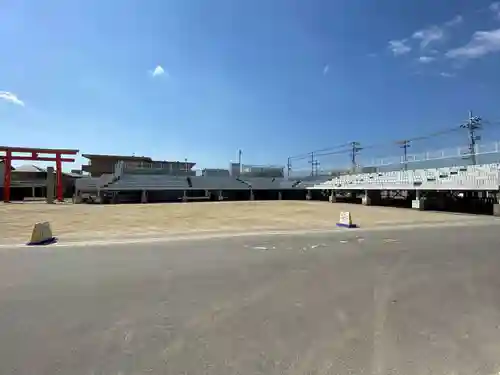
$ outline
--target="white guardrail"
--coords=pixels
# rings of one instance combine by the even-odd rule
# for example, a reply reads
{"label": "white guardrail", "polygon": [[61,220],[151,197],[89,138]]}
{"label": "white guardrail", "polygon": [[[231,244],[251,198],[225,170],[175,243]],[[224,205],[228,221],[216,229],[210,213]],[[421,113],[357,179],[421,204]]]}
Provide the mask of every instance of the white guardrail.
{"label": "white guardrail", "polygon": [[[412,154],[408,154],[406,163],[423,162],[437,160],[459,158],[466,158],[471,156],[471,154],[468,146],[460,146],[455,147]],[[404,157],[402,156],[392,156],[394,157],[375,158],[366,166],[386,166],[396,164],[405,164]],[[500,141],[496,141],[492,143],[482,144],[476,144],[475,153],[477,155],[494,154],[500,152]]]}

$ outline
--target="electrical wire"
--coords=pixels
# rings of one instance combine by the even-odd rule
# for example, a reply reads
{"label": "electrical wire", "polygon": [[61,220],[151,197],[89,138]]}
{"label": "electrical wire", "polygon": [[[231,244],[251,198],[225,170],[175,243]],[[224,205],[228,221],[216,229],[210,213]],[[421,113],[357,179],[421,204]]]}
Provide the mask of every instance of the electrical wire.
{"label": "electrical wire", "polygon": [[500,120],[496,121],[483,120],[483,124],[490,125],[500,125]]}
{"label": "electrical wire", "polygon": [[[398,144],[402,147],[406,143],[408,148],[414,142],[419,142],[436,138],[446,135],[463,131],[461,124],[453,127],[441,130],[424,135],[396,141],[383,142],[365,146],[360,144],[355,151],[357,153],[361,151],[385,147],[385,148],[391,145]],[[288,162],[306,159],[322,157],[333,155],[350,154],[352,155],[353,149],[353,142],[352,142],[330,147],[329,147],[290,157]],[[481,125],[487,125],[500,126],[500,120],[495,121],[491,121],[483,119]]]}
{"label": "electrical wire", "polygon": [[333,152],[319,153],[318,154],[314,153],[314,157],[319,157],[324,156],[335,155],[348,153],[352,151],[351,149],[344,149],[346,150],[341,150]]}
{"label": "electrical wire", "polygon": [[289,157],[290,160],[300,160],[306,158],[310,158],[313,153],[315,155],[322,152],[333,150],[332,151],[342,147],[345,147],[350,146],[350,143],[346,143],[341,145],[328,147],[327,148],[319,149],[306,153],[293,156]]}
{"label": "electrical wire", "polygon": [[[404,140],[385,142],[378,143],[365,146],[361,145],[359,151],[365,150],[369,150],[377,148],[386,147],[395,143],[399,143],[403,141],[412,142],[421,141],[438,137],[447,134],[457,132],[463,130],[458,127],[454,127],[445,129],[425,135],[421,136],[414,137]],[[344,151],[345,152],[352,152],[352,148]]]}

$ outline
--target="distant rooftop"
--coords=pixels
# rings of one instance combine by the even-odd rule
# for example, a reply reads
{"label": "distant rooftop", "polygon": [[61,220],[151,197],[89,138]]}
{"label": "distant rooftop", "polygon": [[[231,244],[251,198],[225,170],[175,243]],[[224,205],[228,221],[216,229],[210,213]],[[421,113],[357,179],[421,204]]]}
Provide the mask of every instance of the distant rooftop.
{"label": "distant rooftop", "polygon": [[[36,165],[29,164],[25,164],[17,167],[11,167],[12,172],[17,174],[20,173],[46,173],[46,168],[36,166]],[[77,178],[83,177],[81,173],[67,172],[63,171],[62,174],[66,176]],[[0,160],[0,164],[4,163]],[[3,177],[1,176],[0,176],[1,179]]]}
{"label": "distant rooftop", "polygon": [[98,154],[82,154],[82,157],[89,159],[110,159],[118,161],[143,162],[149,163],[169,165],[180,164],[184,165],[187,164],[188,168],[192,168],[196,163],[192,162],[180,161],[164,161],[154,160],[150,157],[142,156],[118,155]]}
{"label": "distant rooftop", "polygon": [[82,154],[82,157],[89,159],[110,159],[126,161],[139,161],[152,162],[152,159],[149,157],[141,156],[119,155],[97,154]]}
{"label": "distant rooftop", "polygon": [[15,171],[18,172],[36,172],[34,173],[41,172],[45,172],[46,170],[46,169],[30,164],[26,164],[15,168]]}

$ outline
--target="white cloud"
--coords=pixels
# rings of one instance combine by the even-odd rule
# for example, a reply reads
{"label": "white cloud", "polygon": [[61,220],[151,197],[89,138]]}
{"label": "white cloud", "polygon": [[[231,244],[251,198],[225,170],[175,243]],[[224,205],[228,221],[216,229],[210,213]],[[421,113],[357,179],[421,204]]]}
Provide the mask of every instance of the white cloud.
{"label": "white cloud", "polygon": [[[449,33],[448,28],[453,27],[463,22],[463,18],[461,15],[457,15],[440,26],[434,25],[414,32],[411,36],[411,39],[420,41],[420,49],[426,49],[426,54],[436,54],[440,52],[435,49],[428,49],[429,45],[439,41],[443,41]],[[412,49],[411,43],[408,38],[398,40],[393,40],[389,41],[389,48],[395,56],[403,55],[409,53]],[[432,61],[431,58],[423,57],[425,58],[419,60],[424,63]]]}
{"label": "white cloud", "polygon": [[407,39],[402,39],[404,40],[393,40],[389,41],[389,45],[388,47],[394,55],[394,56],[398,56],[406,54],[410,52],[412,48],[411,47],[407,45]]}
{"label": "white cloud", "polygon": [[328,74],[330,67],[328,64],[326,65],[325,65],[323,69],[323,73],[324,75]]}
{"label": "white cloud", "polygon": [[487,31],[478,31],[474,33],[470,41],[464,46],[449,51],[445,54],[448,58],[467,59],[472,59],[479,58],[490,53],[500,52],[500,28],[495,30]]}
{"label": "white cloud", "polygon": [[446,22],[445,21],[445,26],[450,27],[455,26],[463,22],[463,17],[461,15],[457,15],[452,19]]}
{"label": "white cloud", "polygon": [[431,26],[431,27],[417,31],[412,35],[412,38],[421,40],[420,47],[423,49],[433,42],[438,41],[444,38],[444,31],[439,27],[435,26]]}
{"label": "white cloud", "polygon": [[451,78],[455,77],[455,74],[450,73],[446,72],[442,72],[441,71],[440,76],[446,78]]}
{"label": "white cloud", "polygon": [[158,65],[151,73],[153,77],[161,76],[165,74],[167,74],[161,65]]}
{"label": "white cloud", "polygon": [[4,91],[0,91],[0,99],[10,102],[17,105],[23,106],[25,105],[23,101],[19,99],[16,95],[10,92]]}
{"label": "white cloud", "polygon": [[489,7],[489,8],[494,14],[496,19],[500,20],[500,2],[493,2]]}
{"label": "white cloud", "polygon": [[433,62],[436,58],[431,56],[420,56],[418,60],[420,62],[425,64]]}

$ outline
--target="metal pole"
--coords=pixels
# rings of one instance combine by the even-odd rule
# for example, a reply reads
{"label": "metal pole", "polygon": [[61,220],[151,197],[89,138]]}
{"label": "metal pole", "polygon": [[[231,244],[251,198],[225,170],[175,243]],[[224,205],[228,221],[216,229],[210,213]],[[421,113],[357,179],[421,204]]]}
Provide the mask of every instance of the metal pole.
{"label": "metal pole", "polygon": [[403,150],[403,158],[404,168],[406,171],[408,166],[407,151],[410,146],[410,141],[408,140],[404,140],[397,142]]}
{"label": "metal pole", "polygon": [[407,153],[408,143],[405,142],[404,147],[404,163],[405,169],[406,171],[408,166],[407,159]]}
{"label": "metal pole", "polygon": [[4,168],[5,166],[4,175],[4,202],[9,204],[10,200],[10,196],[11,174],[11,161],[12,153],[9,149],[5,151],[6,154],[4,160]]}
{"label": "metal pole", "polygon": [[352,149],[351,152],[351,157],[352,169],[353,173],[355,171],[357,166],[356,159],[357,153],[363,148],[359,147],[361,143],[353,141],[355,142],[351,142]]}
{"label": "metal pole", "polygon": [[240,149],[238,153],[238,167],[239,165],[238,177],[242,176],[241,175],[242,167],[241,161],[242,163],[242,150]]}
{"label": "metal pole", "polygon": [[476,135],[476,130],[479,130],[481,127],[481,118],[477,116],[473,116],[471,111],[469,111],[469,118],[466,124],[461,124],[461,128],[467,129],[469,133],[470,144],[469,145],[469,155],[468,155],[471,159],[474,166],[477,162],[476,151],[476,141],[480,140],[480,136]]}
{"label": "metal pole", "polygon": [[473,122],[472,111],[469,111],[469,122],[470,144],[470,149],[472,161],[472,165],[476,165],[476,149],[475,144],[476,146],[475,127],[473,126]]}

